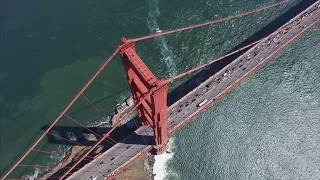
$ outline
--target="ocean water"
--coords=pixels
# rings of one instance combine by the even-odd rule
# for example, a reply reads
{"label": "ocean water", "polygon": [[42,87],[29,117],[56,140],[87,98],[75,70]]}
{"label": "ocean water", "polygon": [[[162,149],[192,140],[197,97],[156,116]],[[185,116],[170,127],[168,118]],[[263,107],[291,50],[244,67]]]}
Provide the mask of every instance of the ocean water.
{"label": "ocean water", "polygon": [[[120,42],[120,37],[135,37],[224,17],[280,1],[274,0],[195,0],[137,0],[133,1],[125,0],[93,1],[89,0],[67,1],[36,0],[18,1],[2,0],[1,5],[0,78],[0,174],[3,175],[54,119],[86,81]],[[320,179],[320,133],[319,129],[320,105],[320,63],[320,31],[317,27],[260,70],[219,102],[175,135],[170,141],[170,153],[157,157],[154,169],[157,179]],[[177,74],[226,53],[303,0],[290,0],[285,5],[250,16],[195,30],[137,43],[137,52],[156,76],[163,79]],[[99,114],[81,98],[67,113],[84,124],[94,126],[108,120],[108,115],[116,105],[130,95],[120,59],[116,57],[84,94],[101,110]],[[32,153],[22,164],[50,165],[62,158],[62,154],[70,145],[58,139],[46,137],[37,149],[62,153],[58,156]],[[52,131],[58,135],[71,137],[75,124],[63,118]],[[10,177],[36,177],[43,169],[34,167],[26,168],[19,167]],[[170,89],[182,84],[188,77],[171,84]]]}
{"label": "ocean water", "polygon": [[296,43],[285,52],[228,95],[224,99],[202,115],[195,121],[174,136],[174,157],[166,163],[166,179],[320,179],[320,155],[319,146],[320,138],[319,123],[320,119],[319,78],[320,33],[319,29],[315,29]]}
{"label": "ocean water", "polygon": [[167,176],[172,175],[173,175],[173,172],[169,172],[167,169],[167,163],[172,160],[174,153],[174,138],[170,138],[168,144],[168,148],[166,152],[160,155],[158,155],[154,156],[155,160],[155,162],[153,168],[154,180],[162,180],[166,178]]}

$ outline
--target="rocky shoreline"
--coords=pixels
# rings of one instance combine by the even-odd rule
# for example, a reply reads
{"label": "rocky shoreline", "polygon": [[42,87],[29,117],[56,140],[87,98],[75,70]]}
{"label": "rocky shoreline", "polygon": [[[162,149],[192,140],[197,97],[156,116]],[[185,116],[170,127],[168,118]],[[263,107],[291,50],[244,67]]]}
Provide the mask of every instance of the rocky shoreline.
{"label": "rocky shoreline", "polygon": [[[154,179],[153,168],[155,159],[154,156],[149,153],[146,156],[142,157],[135,162],[129,167],[119,174],[115,179],[131,179],[152,180]],[[73,146],[64,153],[64,158],[62,158],[60,162],[56,162],[51,168],[47,170],[42,172],[38,177],[40,179],[46,179],[48,178],[57,172],[62,168],[66,166],[70,163],[75,162],[78,158],[80,156],[90,147],[87,147],[75,145]],[[118,120],[124,116],[133,106],[133,102],[132,97],[128,97],[122,104],[118,104],[114,112],[111,116],[110,121],[99,125],[98,127],[107,127],[116,124]],[[83,136],[86,140],[93,141],[98,141],[92,134],[83,134]],[[120,124],[120,126],[124,125],[134,117],[130,116],[125,122]],[[98,154],[102,152],[96,152],[95,155],[100,155]]]}
{"label": "rocky shoreline", "polygon": [[139,180],[154,180],[155,173],[154,175],[153,172],[153,168],[155,161],[155,160],[154,156],[149,153],[147,155],[137,160],[129,167],[125,169],[119,174],[115,177],[115,180],[132,180],[130,179]]}

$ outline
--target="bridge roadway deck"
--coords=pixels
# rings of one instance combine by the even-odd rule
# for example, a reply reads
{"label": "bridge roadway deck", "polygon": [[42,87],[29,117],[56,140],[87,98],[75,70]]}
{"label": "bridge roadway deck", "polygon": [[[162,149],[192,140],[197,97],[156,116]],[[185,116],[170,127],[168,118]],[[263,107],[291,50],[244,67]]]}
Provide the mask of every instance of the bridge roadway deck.
{"label": "bridge roadway deck", "polygon": [[[172,134],[207,108],[222,97],[236,86],[247,77],[273,58],[284,49],[309,30],[315,25],[320,23],[320,0],[303,12],[308,12],[307,16],[302,18],[301,13],[274,33],[268,36],[269,37],[257,44],[235,60],[186,95],[178,101],[169,107],[168,115],[169,127],[169,133]],[[117,144],[94,160],[87,164],[68,178],[69,179],[85,180],[92,179],[101,180],[116,174],[135,159],[148,152],[152,149],[152,140],[153,132],[150,127],[141,127],[123,141]],[[201,102],[207,98],[207,103],[199,108],[198,105]]]}

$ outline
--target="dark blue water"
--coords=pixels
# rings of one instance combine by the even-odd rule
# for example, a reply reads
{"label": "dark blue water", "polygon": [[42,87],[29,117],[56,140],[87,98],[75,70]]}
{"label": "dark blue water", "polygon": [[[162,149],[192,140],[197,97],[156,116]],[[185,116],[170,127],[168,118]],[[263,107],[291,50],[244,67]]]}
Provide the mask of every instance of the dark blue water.
{"label": "dark blue water", "polygon": [[[272,0],[259,0],[255,1],[243,0],[202,0],[196,1],[142,0],[132,1],[126,0],[92,1],[88,0],[68,1],[31,0],[27,1],[18,1],[2,0],[1,4],[0,95],[0,112],[1,134],[0,153],[1,157],[0,168],[1,175],[12,165],[54,119],[86,81],[119,43],[121,37],[136,37],[160,30],[166,30],[219,18],[257,8],[280,1]],[[320,134],[319,130],[320,104],[319,94],[320,54],[320,32],[318,27],[309,33],[217,104],[184,129],[174,136],[174,158],[167,164],[168,179],[318,179],[319,175],[320,159],[319,148]],[[138,53],[159,78],[166,78],[188,69],[227,52],[301,1],[293,0],[284,5],[258,14],[190,32],[182,33],[137,44]],[[68,113],[84,124],[104,121],[115,106],[129,95],[121,62],[118,56],[84,94],[95,103],[102,113],[97,113],[81,98]],[[59,160],[61,156],[40,155],[32,153],[23,163],[47,165]],[[36,149],[61,152],[68,147],[61,143],[53,142],[47,137]],[[68,133],[75,125],[64,118],[54,131],[58,134]],[[34,168],[21,168],[13,173],[13,177],[34,173]],[[182,83],[186,78],[172,85],[171,89]]]}

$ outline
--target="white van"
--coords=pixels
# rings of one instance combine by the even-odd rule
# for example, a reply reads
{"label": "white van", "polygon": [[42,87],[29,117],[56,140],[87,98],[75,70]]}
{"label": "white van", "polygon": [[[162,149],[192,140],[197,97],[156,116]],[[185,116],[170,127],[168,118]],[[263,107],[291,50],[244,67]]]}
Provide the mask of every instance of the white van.
{"label": "white van", "polygon": [[204,100],[198,104],[198,107],[200,107],[207,103],[208,100],[206,99]]}

